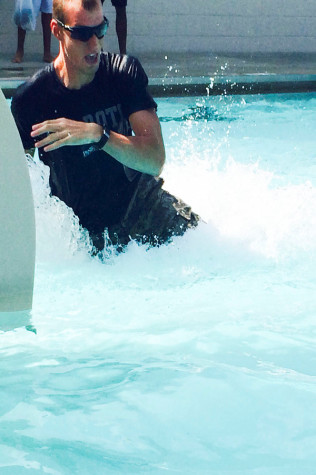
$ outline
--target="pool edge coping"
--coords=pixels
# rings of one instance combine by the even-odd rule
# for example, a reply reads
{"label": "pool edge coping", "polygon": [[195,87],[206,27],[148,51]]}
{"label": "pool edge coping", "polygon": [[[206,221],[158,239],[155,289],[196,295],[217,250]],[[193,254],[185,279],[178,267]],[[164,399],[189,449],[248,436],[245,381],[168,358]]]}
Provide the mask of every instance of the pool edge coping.
{"label": "pool edge coping", "polygon": [[[258,73],[254,74],[232,75],[221,76],[217,75],[211,76],[151,77],[149,79],[149,90],[156,96],[185,95],[193,95],[200,94],[204,95],[227,94],[235,94],[291,92],[312,92],[316,91],[316,74],[283,74]],[[0,78],[0,87],[7,98],[12,97],[16,89],[22,84],[30,78],[30,76],[22,78]]]}

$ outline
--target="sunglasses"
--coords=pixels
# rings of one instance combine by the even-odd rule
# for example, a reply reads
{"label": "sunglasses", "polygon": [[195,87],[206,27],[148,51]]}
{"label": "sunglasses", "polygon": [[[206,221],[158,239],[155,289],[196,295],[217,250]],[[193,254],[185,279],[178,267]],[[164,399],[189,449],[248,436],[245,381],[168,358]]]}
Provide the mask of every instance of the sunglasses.
{"label": "sunglasses", "polygon": [[103,21],[100,25],[90,27],[88,26],[77,26],[71,27],[61,22],[60,20],[56,19],[57,22],[61,27],[70,32],[71,39],[79,40],[85,42],[87,42],[94,34],[99,39],[103,38],[108,29],[109,23],[108,18],[104,17]]}

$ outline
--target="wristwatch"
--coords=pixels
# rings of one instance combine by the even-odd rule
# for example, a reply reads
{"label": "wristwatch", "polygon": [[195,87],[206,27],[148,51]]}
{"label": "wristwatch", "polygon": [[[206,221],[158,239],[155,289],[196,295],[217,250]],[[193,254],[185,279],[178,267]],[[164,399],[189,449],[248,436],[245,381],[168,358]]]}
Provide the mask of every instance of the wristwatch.
{"label": "wristwatch", "polygon": [[84,158],[90,155],[92,153],[103,148],[109,139],[110,137],[110,131],[107,127],[103,127],[103,130],[102,135],[99,141],[95,143],[90,144],[89,148],[88,149],[83,151]]}
{"label": "wristwatch", "polygon": [[103,148],[109,139],[110,135],[110,131],[108,128],[104,127],[103,128],[103,132],[101,137],[99,141],[95,143],[92,144],[92,146],[96,149],[94,150],[99,150]]}

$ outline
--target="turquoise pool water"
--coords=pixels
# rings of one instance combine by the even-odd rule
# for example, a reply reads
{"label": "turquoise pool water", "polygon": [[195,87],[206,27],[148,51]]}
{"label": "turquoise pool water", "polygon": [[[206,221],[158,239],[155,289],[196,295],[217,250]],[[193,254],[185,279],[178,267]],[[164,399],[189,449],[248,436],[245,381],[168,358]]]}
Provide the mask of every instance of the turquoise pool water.
{"label": "turquoise pool water", "polygon": [[0,321],[0,473],[9,475],[40,474],[126,474],[153,473],[232,475],[296,475],[316,473],[315,297],[316,285],[316,157],[315,145],[316,94],[292,95],[241,96],[159,99],[159,110],[167,151],[167,163],[163,173],[166,188],[189,202],[206,222],[169,245],[150,250],[131,242],[126,253],[118,256],[108,248],[104,262],[89,257],[86,239],[71,211],[57,200],[49,197],[47,169],[37,162],[29,161],[36,206],[37,226],[37,260],[33,310],[30,316],[21,314]]}

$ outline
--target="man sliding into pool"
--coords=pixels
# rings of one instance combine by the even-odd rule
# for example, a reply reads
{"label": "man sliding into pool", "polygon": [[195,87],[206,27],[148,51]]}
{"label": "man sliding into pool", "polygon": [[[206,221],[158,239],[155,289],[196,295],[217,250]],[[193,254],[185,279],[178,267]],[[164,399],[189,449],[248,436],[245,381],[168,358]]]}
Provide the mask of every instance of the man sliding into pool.
{"label": "man sliding into pool", "polygon": [[148,79],[138,60],[128,56],[102,52],[102,39],[107,30],[108,22],[102,11],[101,0],[53,0],[52,34],[59,40],[60,51],[54,62],[35,74],[31,80],[19,87],[12,101],[12,110],[26,151],[38,147],[40,159],[50,167],[50,179],[51,193],[65,202],[79,218],[81,225],[88,230],[96,250],[102,250],[105,244],[104,233],[112,244],[124,246],[132,239],[154,245],[170,241],[173,235],[182,235],[186,229],[197,225],[199,217],[183,202],[162,189],[163,179],[157,178],[164,164],[165,152],[159,121],[156,114],[156,103],[147,91]]}

